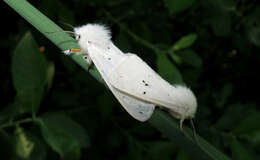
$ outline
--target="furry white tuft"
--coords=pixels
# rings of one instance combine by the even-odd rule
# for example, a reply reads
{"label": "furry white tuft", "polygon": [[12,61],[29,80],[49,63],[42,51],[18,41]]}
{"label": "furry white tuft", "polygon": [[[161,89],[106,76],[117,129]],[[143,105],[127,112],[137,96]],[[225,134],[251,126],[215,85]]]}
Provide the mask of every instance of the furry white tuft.
{"label": "furry white tuft", "polygon": [[87,24],[82,26],[74,28],[74,30],[75,34],[80,36],[78,40],[78,42],[81,48],[84,49],[85,49],[86,44],[90,43],[94,43],[94,44],[98,45],[103,48],[110,44],[111,43],[110,38],[111,40],[111,33],[109,29],[105,25],[95,24]]}

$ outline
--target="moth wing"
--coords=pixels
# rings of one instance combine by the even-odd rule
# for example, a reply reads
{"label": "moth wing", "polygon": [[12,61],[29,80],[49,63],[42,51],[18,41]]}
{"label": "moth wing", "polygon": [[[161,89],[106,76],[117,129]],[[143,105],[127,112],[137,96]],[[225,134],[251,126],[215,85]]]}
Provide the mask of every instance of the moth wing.
{"label": "moth wing", "polygon": [[140,100],[137,99],[133,97],[118,90],[111,86],[111,85],[112,84],[108,85],[112,92],[118,100],[120,103],[129,114],[136,119],[143,122],[149,119],[153,113],[155,106],[154,104],[148,103],[144,101]]}
{"label": "moth wing", "polygon": [[136,98],[119,90],[118,90],[112,86],[108,77],[109,74],[114,71],[116,67],[128,58],[125,53],[124,55],[118,48],[116,48],[111,42],[111,45],[107,48],[101,48],[94,45],[89,45],[88,49],[88,53],[90,57],[106,83],[109,88],[115,96],[120,103],[128,113],[136,119],[140,121],[145,121],[150,118],[153,112],[155,107],[154,104],[149,103]]}
{"label": "moth wing", "polygon": [[160,106],[173,109],[177,113],[176,117],[181,114],[185,112],[183,107],[181,107],[186,105],[185,104],[181,105],[179,104],[182,103],[181,98],[174,90],[176,90],[176,87],[170,84],[159,76],[156,72],[147,65],[144,61],[134,54],[126,54],[129,58],[125,58],[108,76],[110,82],[112,86],[125,93],[142,100]]}

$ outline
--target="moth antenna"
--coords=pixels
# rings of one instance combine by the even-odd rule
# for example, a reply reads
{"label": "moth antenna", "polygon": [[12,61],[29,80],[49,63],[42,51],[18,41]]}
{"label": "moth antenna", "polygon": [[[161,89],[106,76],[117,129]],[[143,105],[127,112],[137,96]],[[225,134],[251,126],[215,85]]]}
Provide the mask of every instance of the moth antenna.
{"label": "moth antenna", "polygon": [[59,21],[60,23],[71,28],[72,29],[76,28],[72,25],[68,23],[61,21]]}
{"label": "moth antenna", "polygon": [[197,143],[199,144],[197,136],[195,127],[194,123],[192,119],[190,119],[190,123],[192,127],[193,131],[193,135],[196,142]]}
{"label": "moth antenna", "polygon": [[81,36],[72,31],[67,31],[61,30],[63,31],[59,31],[47,32],[45,33],[50,33],[50,34],[63,32],[67,33],[74,37],[78,37]]}

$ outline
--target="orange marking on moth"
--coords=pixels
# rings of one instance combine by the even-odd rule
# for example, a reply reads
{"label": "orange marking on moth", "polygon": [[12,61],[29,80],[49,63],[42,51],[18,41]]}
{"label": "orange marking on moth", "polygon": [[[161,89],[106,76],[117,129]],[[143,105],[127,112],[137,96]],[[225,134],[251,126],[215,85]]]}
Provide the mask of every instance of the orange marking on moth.
{"label": "orange marking on moth", "polygon": [[72,52],[81,52],[81,49],[71,49]]}

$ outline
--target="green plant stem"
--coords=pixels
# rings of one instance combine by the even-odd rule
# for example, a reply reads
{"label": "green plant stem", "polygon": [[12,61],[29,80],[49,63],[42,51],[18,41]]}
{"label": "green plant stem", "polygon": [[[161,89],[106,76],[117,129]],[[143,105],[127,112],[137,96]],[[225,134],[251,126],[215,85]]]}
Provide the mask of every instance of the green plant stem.
{"label": "green plant stem", "polygon": [[29,123],[34,121],[34,119],[32,118],[24,118],[26,119],[22,119],[17,121],[11,121],[7,123],[0,125],[0,130],[4,129],[4,128],[16,126],[24,123]]}

